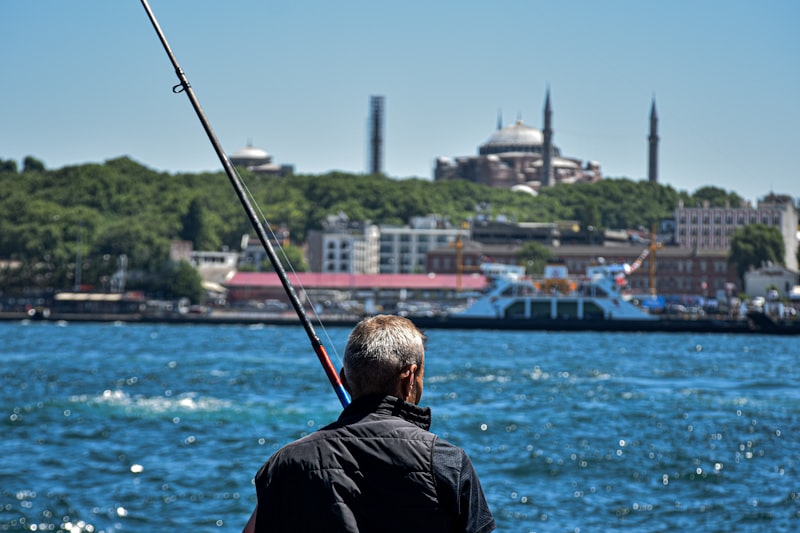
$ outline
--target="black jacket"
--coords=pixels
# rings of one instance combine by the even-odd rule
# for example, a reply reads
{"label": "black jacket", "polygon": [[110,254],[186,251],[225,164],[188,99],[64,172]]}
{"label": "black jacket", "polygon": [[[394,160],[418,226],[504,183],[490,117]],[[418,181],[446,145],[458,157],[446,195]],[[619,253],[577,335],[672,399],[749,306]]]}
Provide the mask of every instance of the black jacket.
{"label": "black jacket", "polygon": [[440,439],[428,430],[431,420],[430,411],[389,396],[360,398],[347,407],[336,422],[284,447],[273,455],[256,476],[258,503],[256,531],[282,531],[410,532],[492,531],[494,523],[470,460],[462,450]]}

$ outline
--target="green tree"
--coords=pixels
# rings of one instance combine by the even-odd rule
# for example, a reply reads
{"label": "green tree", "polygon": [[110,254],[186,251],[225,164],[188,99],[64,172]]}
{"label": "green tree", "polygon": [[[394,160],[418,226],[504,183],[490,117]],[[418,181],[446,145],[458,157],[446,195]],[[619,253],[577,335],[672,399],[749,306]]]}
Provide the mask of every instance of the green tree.
{"label": "green tree", "polygon": [[745,273],[752,267],[757,268],[766,263],[783,264],[784,260],[785,245],[780,231],[775,227],[762,224],[752,224],[738,228],[731,236],[731,246],[729,258],[729,263],[735,266],[739,277],[743,282]]}
{"label": "green tree", "polygon": [[45,172],[45,166],[43,162],[37,159],[32,156],[26,156],[23,161],[23,172]]}
{"label": "green tree", "polygon": [[193,303],[199,303],[203,300],[204,292],[202,285],[202,278],[194,267],[185,261],[181,261],[176,264],[172,262],[165,273],[165,278],[168,282],[168,289],[166,292],[169,297],[177,299],[182,298],[187,298]]}
{"label": "green tree", "polygon": [[[302,249],[299,247],[291,245],[287,245],[275,250],[277,253],[285,270],[289,271],[304,272],[308,271],[308,266],[303,256]],[[269,259],[266,259],[261,266],[263,271],[274,272],[274,268]]]}
{"label": "green tree", "polygon": [[15,160],[10,159],[8,160],[0,160],[0,173],[11,173],[16,174],[18,170],[17,164]]}
{"label": "green tree", "polygon": [[542,244],[537,242],[526,242],[517,254],[517,258],[519,263],[526,266],[526,270],[529,274],[534,275],[543,274],[546,264],[550,261],[554,259],[552,252]]}
{"label": "green tree", "polygon": [[730,193],[721,188],[712,186],[705,186],[696,190],[693,195],[696,204],[701,204],[707,201],[711,207],[725,207],[726,204],[732,207],[738,207],[742,202],[742,198],[737,194],[732,192]]}
{"label": "green tree", "polygon": [[187,213],[181,218],[181,227],[180,236],[182,240],[191,241],[195,250],[212,250],[219,247],[219,238],[214,234],[211,217],[199,199],[193,199],[190,204]]}

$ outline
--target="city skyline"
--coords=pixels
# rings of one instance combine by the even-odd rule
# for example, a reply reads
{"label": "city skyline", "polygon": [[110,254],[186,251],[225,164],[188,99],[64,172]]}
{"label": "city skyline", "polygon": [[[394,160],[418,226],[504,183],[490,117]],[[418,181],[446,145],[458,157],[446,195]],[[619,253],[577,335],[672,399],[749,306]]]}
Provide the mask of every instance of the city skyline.
{"label": "city skyline", "polygon": [[[384,172],[391,177],[431,179],[436,158],[473,155],[495,130],[499,111],[506,125],[518,119],[541,130],[545,92],[549,88],[552,100],[554,141],[566,155],[601,163],[603,176],[647,180],[650,105],[655,97],[659,119],[659,182],[689,192],[708,185],[734,191],[752,201],[770,192],[800,196],[794,169],[794,146],[798,140],[800,68],[794,58],[800,47],[800,38],[792,26],[800,13],[800,4],[774,0],[759,7],[743,2],[644,4],[623,0],[602,4],[579,0],[557,5],[541,2],[501,1],[490,5],[468,1],[387,5],[353,1],[292,3],[155,1],[149,2],[228,155],[249,143],[270,152],[275,163],[294,165],[297,173],[319,174],[332,170],[366,173],[369,159],[369,97],[385,95]],[[51,168],[104,160],[126,155],[151,168],[171,172],[218,171],[221,167],[185,96],[171,94],[177,78],[139,2],[85,1],[77,7],[52,0],[4,5],[5,19],[15,21],[0,36],[7,73],[2,86],[4,119],[0,134],[0,158],[19,161],[31,154]]]}

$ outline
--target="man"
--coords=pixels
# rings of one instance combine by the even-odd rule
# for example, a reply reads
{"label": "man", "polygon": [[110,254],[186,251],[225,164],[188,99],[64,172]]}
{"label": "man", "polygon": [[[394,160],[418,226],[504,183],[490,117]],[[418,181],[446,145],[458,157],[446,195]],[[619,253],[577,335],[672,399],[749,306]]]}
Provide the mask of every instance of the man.
{"label": "man", "polygon": [[489,532],[495,528],[494,520],[486,503],[481,486],[470,460],[464,451],[429,432],[431,418],[430,409],[418,407],[423,391],[424,361],[424,335],[407,319],[398,316],[380,315],[362,320],[351,332],[345,351],[341,380],[353,399],[337,421],[316,432],[285,446],[273,455],[256,475],[257,506],[245,527],[244,532],[289,531],[317,532],[324,531],[371,532]]}

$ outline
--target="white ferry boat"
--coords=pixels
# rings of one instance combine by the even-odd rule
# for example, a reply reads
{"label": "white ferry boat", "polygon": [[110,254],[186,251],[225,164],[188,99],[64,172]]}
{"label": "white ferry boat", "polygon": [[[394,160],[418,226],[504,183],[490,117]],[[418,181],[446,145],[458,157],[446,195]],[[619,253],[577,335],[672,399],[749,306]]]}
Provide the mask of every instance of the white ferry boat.
{"label": "white ferry boat", "polygon": [[520,320],[541,322],[556,321],[606,321],[621,320],[651,321],[659,319],[633,303],[625,293],[627,265],[609,264],[601,262],[588,267],[586,275],[581,277],[569,277],[567,267],[561,263],[546,266],[544,278],[535,280],[525,276],[523,267],[490,263],[481,264],[481,269],[489,282],[487,289],[463,310],[450,315],[451,319]]}

